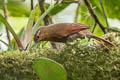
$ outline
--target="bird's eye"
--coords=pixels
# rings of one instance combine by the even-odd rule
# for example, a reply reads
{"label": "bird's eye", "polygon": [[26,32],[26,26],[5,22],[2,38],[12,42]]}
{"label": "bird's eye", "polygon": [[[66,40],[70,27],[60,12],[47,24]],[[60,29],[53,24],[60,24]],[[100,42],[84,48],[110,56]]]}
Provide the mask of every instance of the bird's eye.
{"label": "bird's eye", "polygon": [[39,38],[39,36],[36,37]]}

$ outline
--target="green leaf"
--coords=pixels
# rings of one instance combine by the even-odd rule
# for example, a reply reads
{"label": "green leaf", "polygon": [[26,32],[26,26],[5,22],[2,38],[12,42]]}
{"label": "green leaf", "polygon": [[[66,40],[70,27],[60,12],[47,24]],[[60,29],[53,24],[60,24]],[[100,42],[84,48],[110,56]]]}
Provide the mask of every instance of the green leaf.
{"label": "green leaf", "polygon": [[24,46],[26,47],[30,42],[32,38],[32,27],[34,22],[35,14],[35,10],[32,10],[30,15],[29,19],[25,33],[24,42]]}
{"label": "green leaf", "polygon": [[[28,17],[30,12],[29,4],[28,4],[24,2],[21,1],[23,0],[7,0],[7,10],[8,10],[10,15],[13,16],[24,16]],[[2,0],[0,0],[0,9],[2,9]]]}
{"label": "green leaf", "polygon": [[67,74],[65,70],[65,69],[62,67],[63,66],[58,63],[52,60],[45,58],[37,58],[39,59],[35,59],[34,62],[33,67],[37,75],[39,76],[40,80],[67,80]]}
{"label": "green leaf", "polygon": [[12,49],[7,43],[2,40],[0,40],[0,42],[1,42],[7,46],[8,48],[8,50],[12,50]]}
{"label": "green leaf", "polygon": [[71,4],[61,3],[63,4],[56,4],[54,8],[52,9],[50,13],[51,15],[55,15],[63,10]]}
{"label": "green leaf", "polygon": [[34,34],[37,30],[41,22],[48,13],[54,8],[54,4],[50,5],[50,6],[40,17],[33,27],[33,32]]}
{"label": "green leaf", "polygon": [[14,37],[20,50],[24,50],[23,46],[18,37],[11,26],[7,21],[2,15],[1,13],[0,16],[0,22],[2,22],[12,34]]}

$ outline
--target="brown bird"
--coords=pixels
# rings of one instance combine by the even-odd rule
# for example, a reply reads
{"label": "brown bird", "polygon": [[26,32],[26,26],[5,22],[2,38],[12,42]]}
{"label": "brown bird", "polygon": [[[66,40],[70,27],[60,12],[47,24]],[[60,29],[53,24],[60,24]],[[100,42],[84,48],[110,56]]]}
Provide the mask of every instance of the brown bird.
{"label": "brown bird", "polygon": [[34,38],[35,43],[39,43],[41,41],[46,41],[57,42],[68,43],[69,39],[74,40],[78,38],[81,38],[86,36],[92,38],[93,38],[101,42],[101,41],[110,45],[114,46],[114,44],[112,44],[112,43],[108,41],[103,39],[103,38],[98,37],[91,33],[85,30],[87,29],[91,28],[90,27],[83,24],[75,23],[60,23],[58,24],[53,24],[43,27],[39,28],[36,32]]}

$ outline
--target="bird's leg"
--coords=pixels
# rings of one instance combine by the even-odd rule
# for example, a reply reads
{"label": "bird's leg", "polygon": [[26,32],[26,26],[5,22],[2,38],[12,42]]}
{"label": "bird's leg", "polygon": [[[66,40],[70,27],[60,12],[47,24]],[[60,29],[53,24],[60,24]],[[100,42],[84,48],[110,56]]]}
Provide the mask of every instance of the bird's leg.
{"label": "bird's leg", "polygon": [[75,40],[73,34],[71,37],[70,35],[67,39],[67,43],[68,41],[71,42],[74,40]]}
{"label": "bird's leg", "polygon": [[51,42],[52,47],[55,49],[57,49],[57,44],[56,46],[55,42]]}

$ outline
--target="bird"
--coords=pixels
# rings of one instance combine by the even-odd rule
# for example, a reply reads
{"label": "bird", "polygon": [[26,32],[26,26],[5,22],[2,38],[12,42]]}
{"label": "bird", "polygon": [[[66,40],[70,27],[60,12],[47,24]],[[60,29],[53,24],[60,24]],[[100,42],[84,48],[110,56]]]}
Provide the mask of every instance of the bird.
{"label": "bird", "polygon": [[53,24],[39,28],[36,32],[34,36],[34,41],[37,43],[41,41],[48,41],[57,42],[61,42],[65,43],[67,41],[67,37],[69,37],[69,36],[78,32],[82,30],[89,29],[90,27],[91,26],[87,26],[83,24],[75,23],[60,23],[56,24]]}
{"label": "bird", "polygon": [[48,41],[55,42],[59,42],[67,44],[69,44],[69,40],[76,40],[78,38],[82,38],[86,36],[86,37],[93,38],[97,40],[104,45],[103,43],[106,43],[112,46],[114,46],[114,44],[104,39],[99,37],[88,31],[86,30],[90,28],[91,27],[84,24],[76,23],[58,23],[56,24],[52,24],[39,28],[36,32],[34,36],[34,46],[38,43],[42,41]]}

